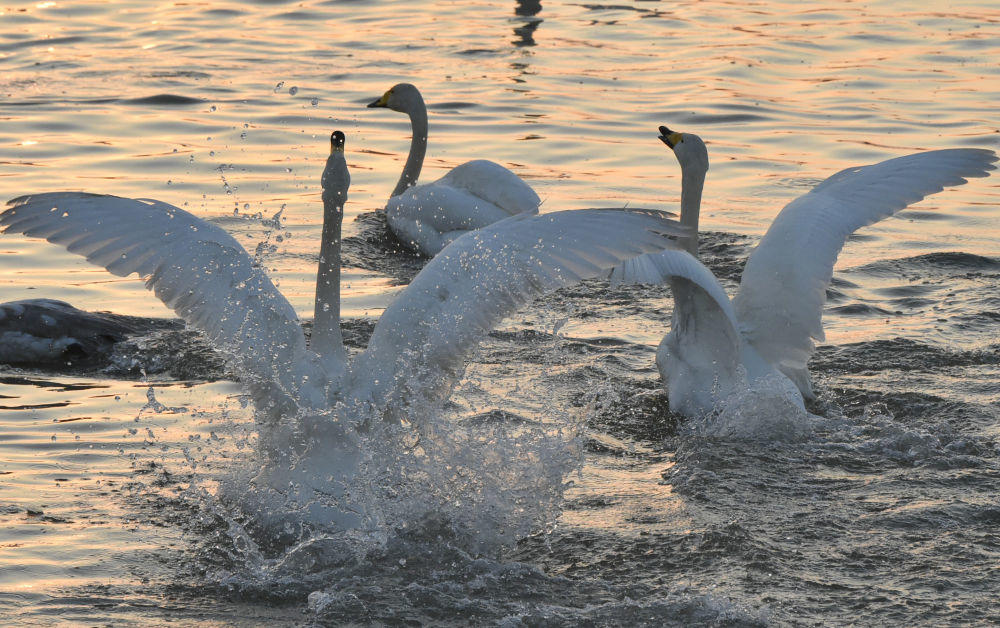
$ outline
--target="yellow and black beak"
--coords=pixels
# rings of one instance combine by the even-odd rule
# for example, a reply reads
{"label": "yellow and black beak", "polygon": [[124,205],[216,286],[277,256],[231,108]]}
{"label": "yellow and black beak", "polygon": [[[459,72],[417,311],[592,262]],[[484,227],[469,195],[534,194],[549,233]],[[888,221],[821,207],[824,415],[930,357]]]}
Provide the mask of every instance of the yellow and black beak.
{"label": "yellow and black beak", "polygon": [[664,126],[659,126],[659,133],[660,131],[659,139],[672,149],[679,143],[683,142],[683,135],[678,132],[672,131],[668,128]]}
{"label": "yellow and black beak", "polygon": [[388,100],[391,92],[391,90],[386,92],[378,99],[368,104],[367,108],[387,107]]}

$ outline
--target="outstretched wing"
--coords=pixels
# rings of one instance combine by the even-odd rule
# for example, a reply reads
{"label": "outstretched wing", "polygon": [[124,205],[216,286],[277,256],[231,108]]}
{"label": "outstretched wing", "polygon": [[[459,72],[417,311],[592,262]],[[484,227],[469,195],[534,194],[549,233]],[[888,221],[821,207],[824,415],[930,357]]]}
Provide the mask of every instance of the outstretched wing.
{"label": "outstretched wing", "polygon": [[167,203],[84,193],[60,192],[19,197],[9,202],[9,208],[0,215],[0,226],[7,232],[17,232],[54,242],[121,277],[137,272],[162,301],[188,323],[203,330],[214,343],[232,354],[250,386],[259,392],[263,386],[270,390],[263,397],[273,397],[278,390],[292,401],[298,399],[301,378],[316,369],[293,308],[234,238],[222,229]]}
{"label": "outstretched wing", "polygon": [[[987,176],[997,158],[993,151],[978,149],[948,149],[914,154],[863,167],[848,168],[825,180],[808,193],[791,202],[781,211],[749,258],[743,273],[739,292],[734,301],[744,336],[762,356],[803,387],[808,388],[808,377],[804,381],[806,364],[814,348],[813,340],[824,340],[821,317],[826,288],[831,278],[834,263],[848,236],[859,228],[883,219],[947,186],[957,186],[966,182],[966,178]],[[807,397],[812,391],[801,390]]]}
{"label": "outstretched wing", "polygon": [[415,399],[435,402],[445,397],[463,372],[467,358],[484,334],[526,302],[547,291],[606,274],[614,266],[631,257],[671,246],[670,236],[687,234],[687,229],[653,210],[577,210],[538,215],[520,214],[458,238],[435,257],[385,311],[375,329],[367,350],[356,360],[351,370],[358,384],[370,379],[371,387],[360,401],[374,404],[378,409],[397,408]]}

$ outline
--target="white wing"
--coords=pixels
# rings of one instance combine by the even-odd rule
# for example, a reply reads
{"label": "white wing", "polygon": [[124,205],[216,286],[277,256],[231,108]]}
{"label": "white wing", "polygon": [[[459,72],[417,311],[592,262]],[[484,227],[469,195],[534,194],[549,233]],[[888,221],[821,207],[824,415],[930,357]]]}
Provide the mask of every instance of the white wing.
{"label": "white wing", "polygon": [[913,154],[872,165],[845,169],[822,182],[811,191],[788,204],[779,214],[749,258],[743,273],[739,292],[734,301],[744,336],[761,355],[800,385],[808,359],[814,348],[813,339],[824,340],[821,317],[826,288],[831,278],[834,263],[848,236],[859,228],[879,221],[945,187],[961,185],[970,177],[985,177],[997,158],[993,151],[978,149],[950,149]]}
{"label": "white wing", "polygon": [[[241,246],[222,229],[164,202],[82,193],[62,192],[20,197],[9,202],[9,208],[0,215],[0,226],[7,232],[17,232],[54,242],[121,277],[137,272],[162,301],[188,323],[202,329],[210,339],[232,354],[252,388],[273,402],[297,401],[303,375],[323,377],[307,348],[293,308]],[[279,392],[287,397],[283,400],[273,396]]]}
{"label": "white wing", "polygon": [[537,213],[540,200],[534,190],[515,174],[497,163],[486,160],[473,160],[457,166],[436,182],[467,191],[477,197],[493,204],[511,215],[519,213]]}
{"label": "white wing", "polygon": [[633,256],[671,246],[668,235],[685,235],[688,230],[657,212],[649,210],[577,210],[538,215],[517,215],[460,237],[436,256],[386,310],[374,330],[368,349],[356,360],[351,372],[359,386],[371,379],[370,393],[359,401],[374,403],[377,408],[395,408],[417,397],[433,402],[445,397],[464,370],[466,359],[484,334],[523,304],[546,291],[574,283],[582,279],[605,275],[612,267]]}
{"label": "white wing", "polygon": [[613,286],[638,283],[655,284],[665,283],[674,278],[685,279],[697,285],[715,302],[726,318],[736,327],[736,316],[729,298],[724,289],[712,272],[687,251],[670,249],[661,252],[645,254],[628,260],[611,271],[610,280]]}
{"label": "white wing", "polygon": [[512,172],[493,162],[482,160],[475,160],[460,165],[435,182],[410,188],[400,195],[390,198],[386,205],[387,221],[397,237],[429,256],[433,256],[466,231],[481,228],[520,213],[537,214],[540,200],[533,190]]}
{"label": "white wing", "polygon": [[709,269],[685,250],[666,250],[661,252],[646,254],[629,260],[613,269],[610,278],[613,285],[636,283],[670,284],[674,300],[672,331],[674,336],[673,349],[684,355],[674,356],[691,364],[702,364],[707,371],[719,371],[734,372],[740,357],[740,342],[736,315],[726,291]]}

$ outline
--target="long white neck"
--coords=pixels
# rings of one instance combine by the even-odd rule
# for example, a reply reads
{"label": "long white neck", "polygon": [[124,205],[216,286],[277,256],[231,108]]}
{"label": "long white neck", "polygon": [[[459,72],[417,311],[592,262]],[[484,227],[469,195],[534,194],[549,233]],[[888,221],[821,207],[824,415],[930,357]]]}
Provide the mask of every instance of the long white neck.
{"label": "long white neck", "polygon": [[692,229],[692,235],[684,238],[680,239],[686,250],[697,258],[698,252],[698,230],[700,207],[706,173],[704,169],[691,167],[687,168],[682,167],[681,210],[680,223]]}
{"label": "long white neck", "polygon": [[342,151],[330,155],[323,179],[324,187],[322,195],[324,206],[324,217],[317,277],[314,322],[310,345],[328,367],[341,367],[346,360],[346,352],[340,327],[340,289],[342,221],[348,186],[343,184],[342,177],[325,176],[335,170],[346,175],[347,170]]}
{"label": "long white neck", "polygon": [[390,197],[398,196],[417,183],[420,174],[426,151],[427,143],[428,123],[426,107],[421,96],[417,93],[415,98],[410,102],[410,106],[407,112],[410,117],[412,136],[409,154],[400,178]]}

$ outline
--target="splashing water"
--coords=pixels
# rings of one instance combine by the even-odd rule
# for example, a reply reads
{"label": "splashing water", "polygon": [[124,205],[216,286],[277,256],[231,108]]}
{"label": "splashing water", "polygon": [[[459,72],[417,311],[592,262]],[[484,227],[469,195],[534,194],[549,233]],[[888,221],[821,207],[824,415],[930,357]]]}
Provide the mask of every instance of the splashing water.
{"label": "splashing water", "polygon": [[773,376],[760,379],[749,385],[744,370],[732,390],[720,401],[712,413],[686,422],[683,429],[684,433],[693,436],[778,442],[793,442],[806,440],[812,433],[816,422],[819,418],[800,407],[788,388],[788,384]]}
{"label": "splashing water", "polygon": [[458,555],[466,562],[497,556],[521,538],[551,528],[560,512],[567,475],[581,467],[583,413],[548,417],[545,423],[509,421],[500,416],[469,417],[428,407],[410,407],[406,422],[399,424],[376,420],[361,421],[356,410],[339,406],[327,413],[303,412],[274,419],[258,412],[256,421],[257,437],[251,456],[222,476],[217,492],[199,491],[198,508],[215,516],[222,531],[214,537],[212,553],[226,555],[227,561],[211,577],[222,586],[253,592],[293,587],[292,595],[303,596],[329,583],[332,570],[345,575],[367,556],[389,552],[405,563],[412,556],[447,554],[451,565]]}

